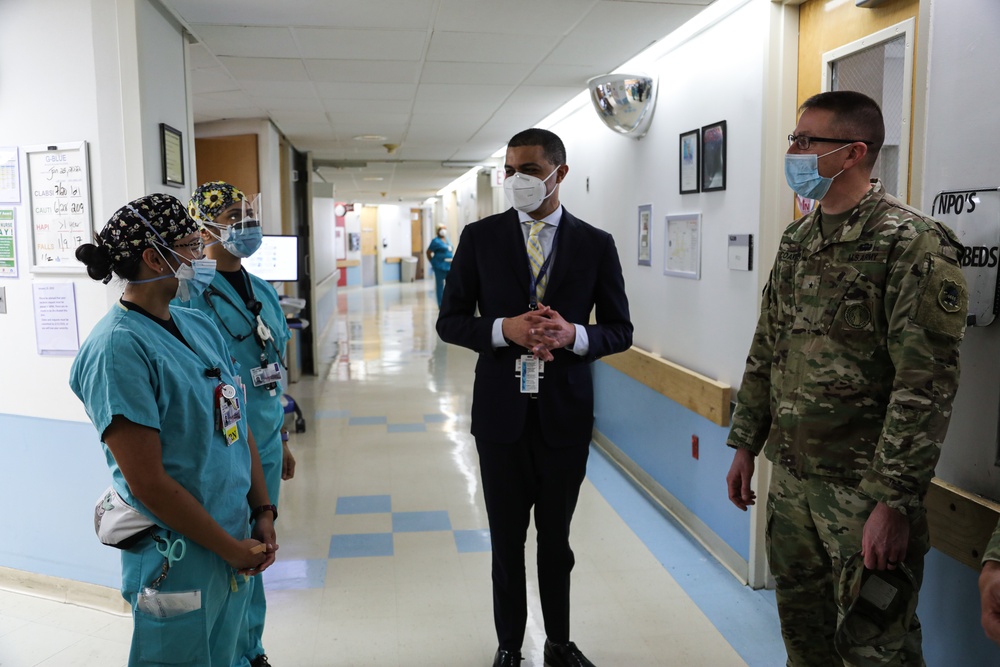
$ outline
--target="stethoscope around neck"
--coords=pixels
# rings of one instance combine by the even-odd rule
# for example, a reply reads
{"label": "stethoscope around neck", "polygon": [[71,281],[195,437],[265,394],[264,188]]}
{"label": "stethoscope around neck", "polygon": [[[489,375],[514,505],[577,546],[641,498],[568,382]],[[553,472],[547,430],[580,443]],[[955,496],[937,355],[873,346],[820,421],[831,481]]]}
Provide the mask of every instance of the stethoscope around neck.
{"label": "stethoscope around neck", "polygon": [[[252,307],[248,302],[245,307],[256,317],[256,322],[250,317],[228,296],[211,285],[206,290],[204,296],[207,303],[228,335],[237,341],[241,342],[252,336],[261,349],[262,366],[266,364],[266,354],[268,342],[274,351],[277,359],[283,369],[287,371],[287,367],[284,363],[280,352],[274,342],[273,335],[261,317],[262,303],[254,298]],[[213,296],[221,297],[227,304],[242,316],[250,327],[249,333],[241,335],[236,334],[230,329],[223,319],[212,301]],[[252,287],[249,292],[253,298]]]}

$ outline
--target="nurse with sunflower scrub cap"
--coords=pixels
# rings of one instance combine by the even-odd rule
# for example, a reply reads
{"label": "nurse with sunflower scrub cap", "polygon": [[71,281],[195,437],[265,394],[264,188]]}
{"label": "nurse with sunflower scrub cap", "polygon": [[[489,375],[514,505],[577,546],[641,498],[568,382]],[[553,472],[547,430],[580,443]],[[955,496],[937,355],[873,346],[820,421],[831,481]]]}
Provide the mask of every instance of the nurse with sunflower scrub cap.
{"label": "nurse with sunflower scrub cap", "polygon": [[[287,445],[288,433],[283,428],[284,410],[280,400],[283,389],[281,381],[286,346],[290,332],[275,289],[266,281],[249,273],[242,265],[242,260],[252,255],[261,246],[262,232],[259,216],[259,195],[250,199],[237,187],[222,181],[204,183],[195,190],[188,205],[188,213],[199,225],[207,256],[216,261],[217,273],[203,294],[176,303],[199,310],[215,322],[239,366],[239,372],[247,391],[247,417],[259,449],[265,480],[276,518],[281,481],[294,476],[295,460]],[[241,639],[244,655],[253,667],[269,665],[262,643],[266,604],[262,579],[255,576],[245,634]]]}

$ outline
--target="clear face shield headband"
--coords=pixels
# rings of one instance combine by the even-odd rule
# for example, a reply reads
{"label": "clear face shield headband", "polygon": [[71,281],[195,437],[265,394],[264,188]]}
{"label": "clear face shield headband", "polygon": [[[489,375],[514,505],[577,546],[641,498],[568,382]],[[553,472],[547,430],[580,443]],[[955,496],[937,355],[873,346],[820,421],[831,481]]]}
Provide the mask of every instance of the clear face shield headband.
{"label": "clear face shield headband", "polygon": [[223,221],[230,224],[220,224],[212,222],[204,222],[204,229],[217,240],[211,244],[221,243],[225,250],[236,257],[243,258],[251,256],[260,246],[262,242],[262,228],[258,215],[260,200],[260,193],[251,198],[245,198],[240,201],[240,207],[238,211],[233,207],[229,207],[231,211],[222,213],[227,219]]}

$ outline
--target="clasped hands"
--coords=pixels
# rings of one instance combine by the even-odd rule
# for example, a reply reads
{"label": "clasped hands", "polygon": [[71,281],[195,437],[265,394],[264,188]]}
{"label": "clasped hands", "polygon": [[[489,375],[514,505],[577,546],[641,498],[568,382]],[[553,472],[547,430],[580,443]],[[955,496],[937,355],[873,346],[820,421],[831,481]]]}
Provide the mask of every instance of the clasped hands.
{"label": "clasped hands", "polygon": [[502,322],[502,331],[505,338],[529,350],[534,357],[546,362],[553,360],[552,350],[574,346],[576,336],[576,328],[552,308],[539,303],[537,310],[529,311],[515,317],[504,318]]}

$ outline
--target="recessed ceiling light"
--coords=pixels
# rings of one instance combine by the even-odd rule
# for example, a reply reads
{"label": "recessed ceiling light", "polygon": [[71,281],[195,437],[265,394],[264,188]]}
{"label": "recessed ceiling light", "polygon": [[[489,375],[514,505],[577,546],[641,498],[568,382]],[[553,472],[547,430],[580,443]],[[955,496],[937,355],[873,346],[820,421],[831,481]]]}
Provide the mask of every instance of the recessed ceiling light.
{"label": "recessed ceiling light", "polygon": [[353,137],[354,140],[359,141],[382,142],[387,140],[387,137],[385,136],[373,134],[366,134],[362,135],[358,135]]}
{"label": "recessed ceiling light", "polygon": [[366,181],[383,181],[385,177],[374,176],[370,176],[368,177],[364,177],[363,180]]}

